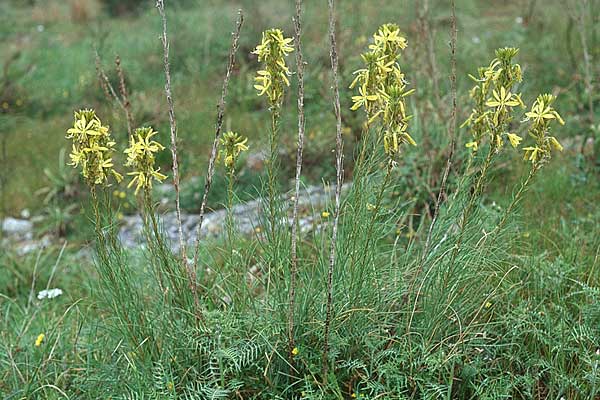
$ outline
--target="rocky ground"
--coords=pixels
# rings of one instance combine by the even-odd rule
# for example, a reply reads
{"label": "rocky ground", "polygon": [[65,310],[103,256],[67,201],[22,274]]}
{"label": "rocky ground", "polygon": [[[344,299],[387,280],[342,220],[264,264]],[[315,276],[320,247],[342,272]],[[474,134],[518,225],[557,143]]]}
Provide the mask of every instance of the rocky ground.
{"label": "rocky ground", "polygon": [[[39,238],[36,234],[36,217],[30,217],[28,212],[24,211],[19,218],[8,217],[2,220],[2,241],[19,254],[27,254],[49,245],[56,239],[48,235]],[[324,217],[320,211],[327,209],[335,191],[335,186],[308,186],[301,189],[299,200],[299,226],[302,231],[308,231],[319,228],[328,217]],[[262,227],[264,199],[256,199],[233,207],[234,222],[239,233],[246,235],[259,231]],[[124,246],[130,248],[138,246],[143,243],[143,224],[140,214],[122,217],[120,232],[120,238]],[[225,228],[226,210],[221,209],[206,213],[200,235],[204,237],[217,237],[223,233]],[[162,228],[172,243],[174,251],[178,251],[179,246],[177,221],[175,212],[167,212],[161,215]],[[198,224],[200,218],[198,214],[182,213],[182,225],[185,239],[188,245],[192,245],[197,237]],[[293,205],[293,197],[290,193],[281,198],[287,212],[287,223],[291,223],[291,217]],[[346,190],[350,186],[346,184],[342,190]]]}

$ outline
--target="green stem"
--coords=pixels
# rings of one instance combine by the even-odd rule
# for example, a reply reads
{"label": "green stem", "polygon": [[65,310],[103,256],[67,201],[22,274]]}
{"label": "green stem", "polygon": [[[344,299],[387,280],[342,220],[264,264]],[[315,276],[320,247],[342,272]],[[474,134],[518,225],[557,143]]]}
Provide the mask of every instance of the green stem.
{"label": "green stem", "polygon": [[271,254],[271,259],[268,264],[267,279],[267,297],[269,292],[275,260],[278,259],[277,253],[279,248],[276,222],[277,224],[277,175],[278,147],[278,136],[280,112],[280,105],[271,105],[271,130],[269,139],[270,151],[267,167],[268,195],[268,218],[267,237]]}
{"label": "green stem", "polygon": [[489,151],[483,165],[478,179],[467,204],[462,214],[459,224],[459,232],[457,240],[452,251],[447,276],[449,276],[452,269],[453,268],[463,240],[466,227],[473,211],[476,203],[484,189],[486,176],[495,152],[494,146],[490,145]]}
{"label": "green stem", "polygon": [[498,231],[504,226],[509,216],[512,212],[514,208],[520,201],[524,193],[541,167],[536,164],[532,166],[526,179],[522,182],[520,187],[509,206],[507,208],[501,219],[494,230]]}
{"label": "green stem", "polygon": [[229,256],[231,262],[233,258],[234,235],[233,216],[233,209],[234,187],[234,181],[235,177],[233,168],[228,172],[227,205],[226,227],[227,233],[227,237]]}
{"label": "green stem", "polygon": [[[373,229],[375,225],[383,199],[385,191],[388,186],[391,177],[392,167],[392,163],[388,161],[388,164],[385,176],[380,186],[378,193],[376,197],[376,202],[373,209],[371,218],[368,224],[365,244],[363,248],[360,266],[359,270],[362,272],[366,270],[365,265],[366,258],[373,234]],[[352,268],[354,271],[355,264],[356,263],[352,263]]]}

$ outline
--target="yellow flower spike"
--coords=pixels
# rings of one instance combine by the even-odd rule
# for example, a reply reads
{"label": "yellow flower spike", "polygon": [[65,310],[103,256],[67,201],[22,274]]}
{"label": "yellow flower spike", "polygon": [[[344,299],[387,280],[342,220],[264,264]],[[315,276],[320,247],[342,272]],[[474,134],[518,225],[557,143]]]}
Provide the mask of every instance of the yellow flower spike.
{"label": "yellow flower spike", "polygon": [[45,335],[44,333],[40,333],[37,337],[35,341],[35,347],[40,347],[45,337]]}
{"label": "yellow flower spike", "polygon": [[364,67],[354,71],[355,77],[350,85],[351,89],[358,86],[358,93],[352,97],[352,112],[363,108],[366,112],[368,117],[365,128],[378,121],[381,125],[383,148],[390,161],[395,165],[396,158],[400,155],[402,146],[417,144],[407,131],[411,116],[407,115],[405,98],[414,93],[414,89],[407,90],[407,84],[398,62],[402,51],[407,47],[406,39],[401,36],[399,27],[394,24],[386,24],[381,26],[373,36],[373,44],[369,45],[369,50],[361,55]]}
{"label": "yellow flower spike", "polygon": [[229,172],[233,173],[238,159],[240,154],[248,150],[249,149],[247,143],[248,139],[234,132],[230,131],[223,134],[221,138],[220,143],[223,147],[220,152],[220,156],[223,157],[225,166],[229,171]]}
{"label": "yellow flower spike", "polygon": [[291,85],[288,78],[291,73],[285,62],[285,58],[294,50],[291,44],[294,40],[290,38],[284,38],[283,33],[280,29],[270,29],[263,32],[261,42],[252,53],[258,55],[258,61],[264,64],[264,69],[258,71],[254,87],[258,92],[259,96],[267,95],[271,106],[279,107],[284,93],[284,87]]}
{"label": "yellow flower spike", "polygon": [[[160,168],[155,168],[155,157],[158,152],[164,150],[164,146],[158,142],[151,139],[158,133],[150,127],[145,127],[136,129],[130,139],[130,145],[124,152],[127,156],[126,166],[134,170],[126,174],[133,177],[127,187],[130,188],[135,184],[135,195],[138,195],[140,189],[148,190],[152,188],[153,179],[159,182],[166,180],[167,176],[159,172]],[[122,192],[121,198],[125,198],[126,194]]]}
{"label": "yellow flower spike", "polygon": [[114,170],[114,165],[111,157],[116,143],[112,140],[108,126],[104,126],[93,110],[88,109],[75,112],[75,120],[72,128],[68,129],[66,138],[72,140],[72,150],[69,155],[70,161],[69,165],[75,168],[81,167],[81,171],[86,182],[89,186],[100,185],[109,186],[109,177],[113,176],[118,183],[122,178],[120,174]]}
{"label": "yellow flower spike", "polygon": [[560,125],[564,125],[564,121],[552,105],[557,98],[551,94],[543,94],[538,96],[531,108],[531,111],[527,112],[525,120],[530,122],[529,135],[535,139],[535,145],[525,148],[524,158],[535,164],[548,161],[551,157],[553,150],[563,151],[563,147],[555,137],[549,135],[553,121],[557,121]]}

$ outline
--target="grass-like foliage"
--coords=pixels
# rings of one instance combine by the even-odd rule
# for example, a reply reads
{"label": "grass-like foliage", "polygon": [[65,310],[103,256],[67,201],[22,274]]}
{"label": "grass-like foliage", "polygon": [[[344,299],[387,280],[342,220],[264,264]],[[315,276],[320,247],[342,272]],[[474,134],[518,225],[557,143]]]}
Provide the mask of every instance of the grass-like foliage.
{"label": "grass-like foliage", "polygon": [[[15,301],[9,292],[0,303],[0,391],[5,398],[224,399],[589,399],[600,397],[600,281],[595,259],[576,260],[578,253],[563,251],[550,261],[534,247],[524,246],[519,205],[551,178],[545,171],[556,151],[562,151],[560,126],[565,124],[555,107],[555,95],[527,93],[527,76],[518,63],[518,48],[499,48],[488,65],[474,70],[469,97],[457,99],[454,85],[449,127],[454,147],[457,107],[472,109],[462,127],[468,127],[470,138],[451,150],[443,183],[428,197],[430,214],[412,215],[419,199],[402,195],[417,173],[411,160],[422,147],[436,145],[422,124],[429,116],[410,100],[418,95],[403,54],[410,50],[410,39],[396,23],[377,26],[360,57],[362,65],[349,77],[339,70],[334,1],[329,0],[330,24],[331,98],[336,149],[328,163],[334,164],[336,182],[324,184],[332,195],[310,230],[298,226],[304,135],[304,72],[303,49],[314,45],[302,41],[302,0],[297,0],[293,39],[278,28],[266,30],[252,53],[261,65],[254,78],[254,87],[267,104],[260,117],[267,119],[265,173],[258,191],[262,211],[252,237],[239,232],[234,209],[240,201],[235,190],[245,151],[260,147],[236,129],[221,133],[229,80],[234,67],[243,19],[240,14],[229,57],[200,211],[202,220],[215,169],[225,175],[227,217],[223,237],[212,239],[199,237],[195,248],[182,233],[179,211],[179,177],[174,177],[179,222],[179,243],[170,243],[152,187],[168,178],[157,162],[165,148],[153,127],[132,127],[127,148],[120,150],[111,130],[92,109],[78,110],[66,136],[71,145],[70,164],[79,170],[90,192],[89,221],[94,230],[94,277],[81,276],[93,302],[84,306],[75,301],[63,314],[55,302],[36,307],[33,286],[26,304]],[[144,242],[138,250],[125,249],[119,239],[118,209],[113,203],[114,184],[125,177],[142,218]],[[293,193],[287,193],[282,183],[281,143],[297,140],[282,126],[286,101],[298,101],[297,165]],[[159,0],[166,92],[174,173],[177,174],[177,126],[171,80],[165,4]],[[521,152],[511,173],[523,174],[508,190],[514,194],[501,211],[485,201],[485,192],[506,167],[507,152]],[[342,136],[342,115],[358,119],[361,133],[354,147]],[[54,275],[37,277],[38,266],[64,263],[62,250],[55,260],[39,256],[31,261],[34,279],[46,279],[49,290]],[[30,282],[8,254],[0,256],[0,267],[24,282]],[[41,312],[51,315],[43,327],[32,329]],[[452,56],[457,49],[456,36],[452,35]],[[337,84],[351,80],[349,91]]]}

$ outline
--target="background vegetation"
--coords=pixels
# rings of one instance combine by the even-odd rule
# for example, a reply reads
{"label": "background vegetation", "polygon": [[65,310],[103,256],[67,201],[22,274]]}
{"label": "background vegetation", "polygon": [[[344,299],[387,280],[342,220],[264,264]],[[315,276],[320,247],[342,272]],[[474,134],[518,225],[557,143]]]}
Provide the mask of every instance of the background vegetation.
{"label": "background vegetation", "polygon": [[[539,91],[558,94],[557,108],[568,124],[555,131],[566,147],[538,177],[499,243],[477,249],[477,238],[506,207],[526,167],[517,153],[504,154],[491,173],[493,178],[478,207],[476,224],[468,231],[463,262],[470,268],[454,282],[453,313],[442,313],[444,302],[428,302],[407,328],[411,276],[420,281],[418,259],[448,153],[451,108],[449,39],[451,19],[449,3],[423,0],[397,2],[346,0],[338,3],[341,102],[348,178],[352,171],[353,149],[360,139],[361,119],[349,111],[351,94],[347,88],[371,34],[384,22],[398,23],[410,44],[400,63],[416,93],[408,102],[414,117],[412,135],[420,145],[405,156],[384,201],[403,215],[386,217],[371,234],[382,240],[366,257],[379,273],[348,271],[336,275],[339,291],[360,302],[339,307],[331,346],[336,365],[329,380],[319,377],[327,235],[317,232],[304,239],[300,249],[311,270],[299,278],[303,286],[298,337],[300,374],[291,379],[286,362],[285,321],[281,309],[288,287],[281,287],[262,304],[239,292],[232,308],[223,300],[228,272],[250,267],[265,251],[252,239],[238,238],[239,259],[227,258],[224,243],[214,240],[218,253],[203,255],[202,266],[222,271],[218,277],[205,277],[203,289],[210,304],[206,328],[190,327],[176,318],[147,322],[145,337],[156,337],[161,348],[141,352],[127,338],[91,258],[81,255],[93,234],[86,188],[60,156],[74,109],[92,107],[109,122],[120,147],[127,143],[127,127],[121,109],[104,94],[96,73],[95,47],[112,83],[119,86],[113,59],[121,58],[136,125],[153,125],[166,145],[169,125],[164,89],[160,20],[152,1],[1,1],[0,5],[0,115],[2,216],[17,216],[25,208],[42,217],[35,226],[41,236],[51,231],[54,243],[46,249],[20,256],[13,244],[3,244],[0,255],[0,393],[6,398],[174,398],[195,393],[196,398],[487,398],[594,399],[600,394],[600,255],[598,160],[598,66],[591,62],[600,56],[599,26],[600,2],[594,0],[548,1],[457,1],[458,40],[457,49],[458,122],[464,121],[470,112],[468,74],[489,62],[496,47],[520,47],[518,59],[524,70],[523,99],[530,105]],[[291,37],[292,1],[181,0],[168,5],[173,87],[179,128],[183,210],[197,212],[214,131],[214,118],[237,9],[242,7],[246,16],[234,75],[231,80],[225,126],[248,136],[251,149],[237,180],[238,202],[255,197],[260,186],[261,150],[266,147],[269,120],[252,84],[258,64],[251,52],[264,29],[278,25]],[[306,62],[306,138],[304,180],[312,184],[334,181],[335,119],[333,115],[326,6],[320,1],[306,0],[303,42]],[[132,315],[159,316],[167,307],[153,296],[152,262],[155,253],[116,250],[110,257],[128,257],[126,275],[134,279],[139,298],[129,299]],[[282,157],[294,158],[297,121],[294,80],[282,113]],[[467,130],[460,128],[450,193],[457,187],[466,159]],[[224,174],[219,171],[209,205],[215,209],[225,202]],[[48,287],[60,287],[65,294],[50,301],[37,301],[34,294]],[[288,189],[294,173],[291,164],[282,163],[281,184]],[[434,281],[424,287],[431,299],[449,294]],[[449,226],[457,215],[447,211],[436,234]],[[170,152],[164,152],[158,161],[163,171],[170,171]],[[478,309],[484,310],[466,326],[456,326]],[[389,289],[375,292],[358,284],[364,282]],[[434,259],[444,254],[446,244],[427,257]],[[39,333],[46,333],[43,346],[34,346]],[[354,233],[342,230],[342,239]]]}

